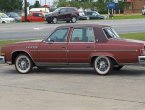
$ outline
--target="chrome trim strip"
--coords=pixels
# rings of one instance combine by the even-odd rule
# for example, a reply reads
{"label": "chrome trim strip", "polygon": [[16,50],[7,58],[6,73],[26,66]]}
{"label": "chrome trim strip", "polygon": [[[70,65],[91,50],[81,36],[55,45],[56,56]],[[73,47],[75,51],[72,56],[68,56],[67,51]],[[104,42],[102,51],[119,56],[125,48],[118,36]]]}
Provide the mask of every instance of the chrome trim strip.
{"label": "chrome trim strip", "polygon": [[68,50],[29,50],[32,52],[66,52]]}
{"label": "chrome trim strip", "polygon": [[4,56],[0,56],[0,64],[4,64],[5,62],[5,57]]}
{"label": "chrome trim strip", "polygon": [[138,50],[96,50],[96,52],[136,52]]}
{"label": "chrome trim strip", "polygon": [[145,64],[145,56],[138,56],[139,64]]}
{"label": "chrome trim strip", "polygon": [[71,66],[76,67],[82,67],[80,66],[84,67],[85,66],[86,67],[91,66],[90,63],[64,63],[50,62],[36,62],[34,63],[38,66],[45,66],[58,67],[73,67]]}
{"label": "chrome trim strip", "polygon": [[29,50],[32,52],[136,52],[136,50]]}

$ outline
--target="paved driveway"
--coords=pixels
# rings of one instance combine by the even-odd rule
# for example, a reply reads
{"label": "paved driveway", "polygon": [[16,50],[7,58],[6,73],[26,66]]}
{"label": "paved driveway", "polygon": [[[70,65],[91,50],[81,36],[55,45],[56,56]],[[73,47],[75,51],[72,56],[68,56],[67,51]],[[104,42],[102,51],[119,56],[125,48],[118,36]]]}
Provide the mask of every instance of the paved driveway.
{"label": "paved driveway", "polygon": [[145,110],[145,67],[135,66],[128,66],[124,67],[121,71],[113,71],[110,75],[106,76],[97,76],[92,68],[84,69],[86,68],[77,68],[79,69],[73,68],[48,68],[47,70],[43,70],[33,69],[30,74],[19,74],[15,71],[14,66],[0,65],[0,109],[5,110]]}

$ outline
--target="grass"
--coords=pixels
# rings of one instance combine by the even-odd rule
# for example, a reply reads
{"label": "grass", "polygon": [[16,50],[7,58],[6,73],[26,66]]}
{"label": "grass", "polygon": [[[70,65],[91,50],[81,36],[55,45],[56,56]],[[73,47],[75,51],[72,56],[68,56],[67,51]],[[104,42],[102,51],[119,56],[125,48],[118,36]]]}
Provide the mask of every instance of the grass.
{"label": "grass", "polygon": [[120,15],[114,15],[113,19],[136,19],[145,18],[145,16],[140,14],[122,14]]}
{"label": "grass", "polygon": [[121,39],[122,38],[133,39],[140,40],[144,40],[145,42],[145,32],[143,33],[134,33],[120,34]]}
{"label": "grass", "polygon": [[16,43],[17,42],[22,40],[1,40],[0,43],[0,47],[4,46],[8,44]]}

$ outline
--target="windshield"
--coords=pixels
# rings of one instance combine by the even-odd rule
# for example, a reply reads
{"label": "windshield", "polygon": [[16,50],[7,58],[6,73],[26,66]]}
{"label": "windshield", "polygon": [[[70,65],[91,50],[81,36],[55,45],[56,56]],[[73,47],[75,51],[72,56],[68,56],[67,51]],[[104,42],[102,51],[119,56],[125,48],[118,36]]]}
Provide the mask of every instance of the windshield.
{"label": "windshield", "polygon": [[20,16],[16,13],[11,13],[11,16],[14,17],[18,17]]}
{"label": "windshield", "polygon": [[120,38],[118,34],[117,34],[113,28],[109,27],[103,29],[108,39],[115,38]]}
{"label": "windshield", "polygon": [[101,15],[97,12],[94,12],[98,15]]}
{"label": "windshield", "polygon": [[60,8],[56,8],[58,9],[54,10],[54,12],[59,12]]}
{"label": "windshield", "polygon": [[9,18],[6,14],[2,14],[1,17],[2,18]]}

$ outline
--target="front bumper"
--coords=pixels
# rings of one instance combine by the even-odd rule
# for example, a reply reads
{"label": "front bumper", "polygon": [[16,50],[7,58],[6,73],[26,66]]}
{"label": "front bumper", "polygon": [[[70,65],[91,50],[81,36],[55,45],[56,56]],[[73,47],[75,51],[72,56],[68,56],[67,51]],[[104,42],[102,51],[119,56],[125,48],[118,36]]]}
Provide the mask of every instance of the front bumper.
{"label": "front bumper", "polygon": [[5,57],[4,56],[0,56],[0,64],[4,64],[5,62]]}
{"label": "front bumper", "polygon": [[138,57],[139,63],[140,64],[141,64],[145,65],[145,56],[140,56]]}

